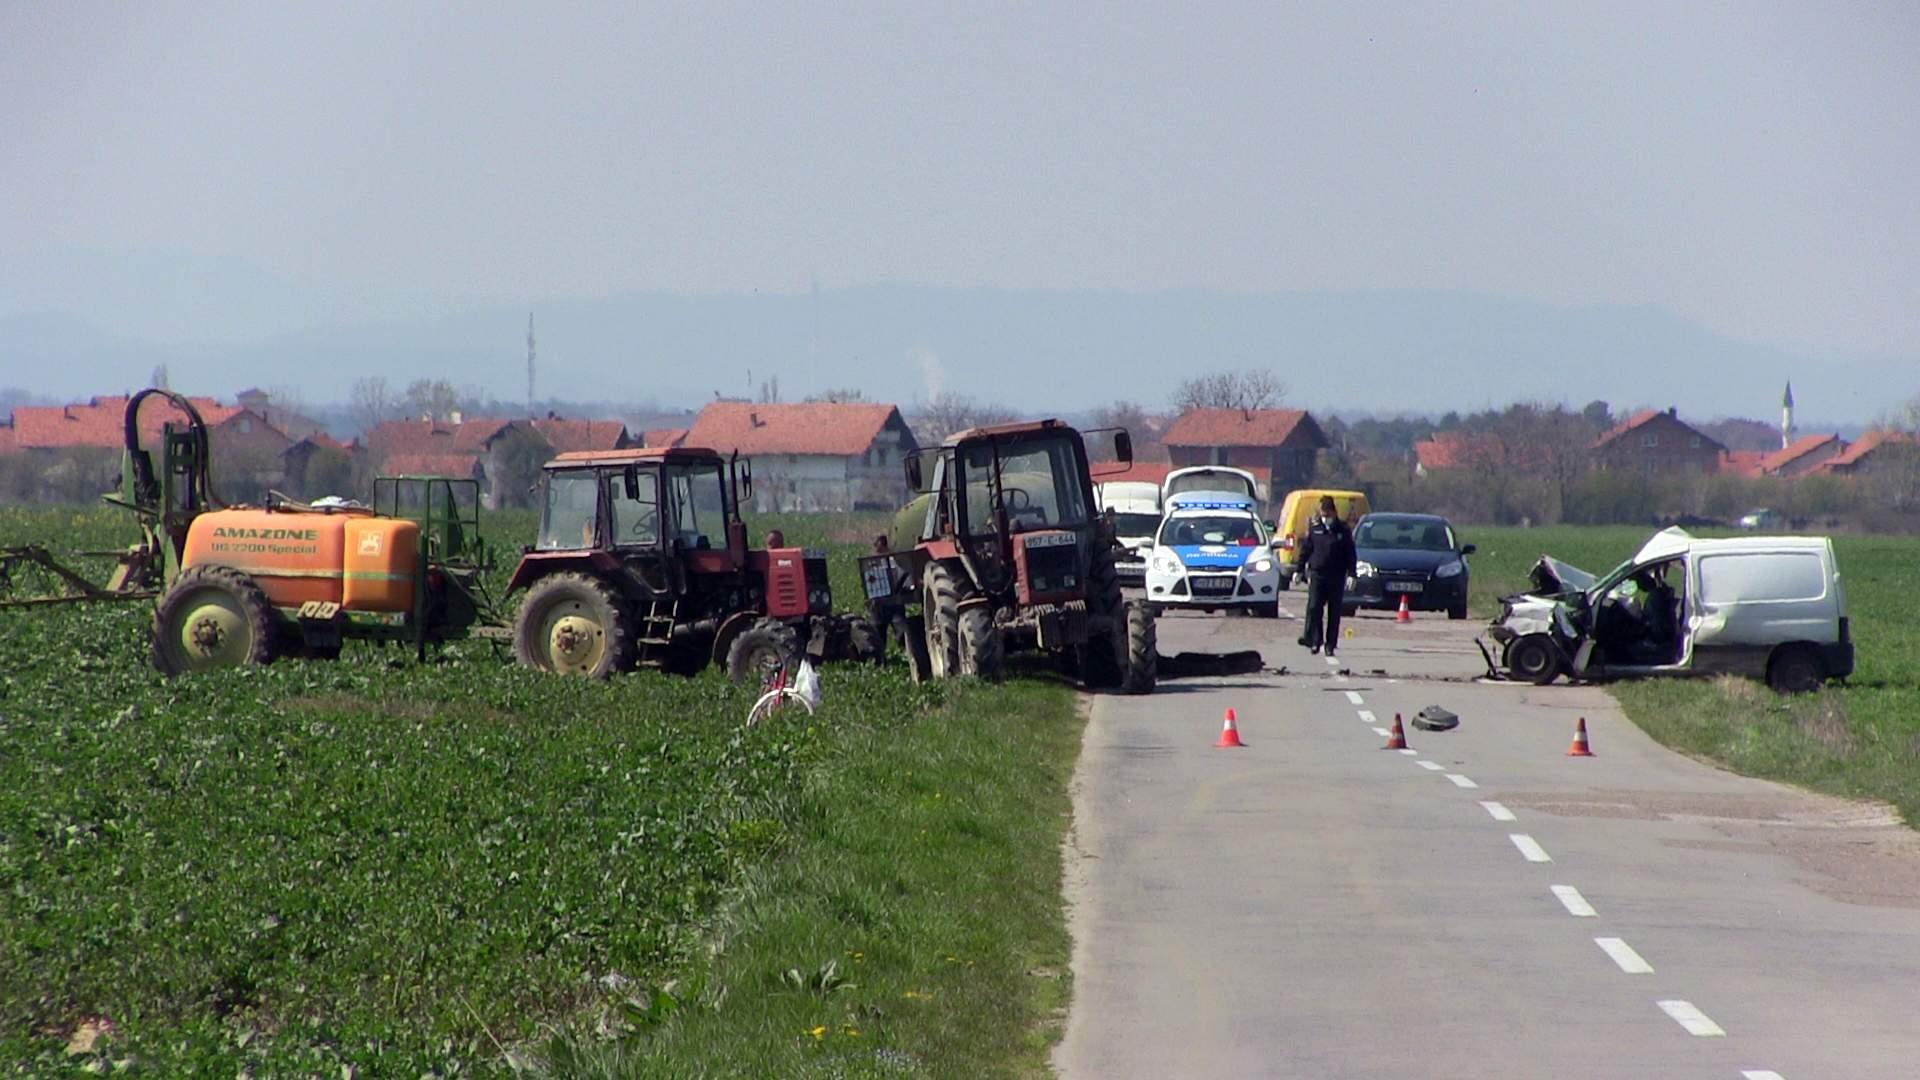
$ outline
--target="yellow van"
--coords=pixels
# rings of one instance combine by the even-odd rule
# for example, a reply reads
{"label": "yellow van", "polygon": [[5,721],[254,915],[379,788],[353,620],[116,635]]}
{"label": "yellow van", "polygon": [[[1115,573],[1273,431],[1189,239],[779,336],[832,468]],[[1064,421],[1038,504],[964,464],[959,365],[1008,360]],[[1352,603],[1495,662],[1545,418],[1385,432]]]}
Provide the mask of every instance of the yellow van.
{"label": "yellow van", "polygon": [[1286,590],[1297,568],[1293,560],[1293,553],[1308,530],[1310,518],[1316,513],[1320,499],[1324,496],[1333,498],[1340,516],[1351,526],[1371,510],[1367,496],[1358,491],[1302,488],[1291,491],[1285,498],[1279,515],[1274,522],[1274,545],[1279,565],[1281,590]]}

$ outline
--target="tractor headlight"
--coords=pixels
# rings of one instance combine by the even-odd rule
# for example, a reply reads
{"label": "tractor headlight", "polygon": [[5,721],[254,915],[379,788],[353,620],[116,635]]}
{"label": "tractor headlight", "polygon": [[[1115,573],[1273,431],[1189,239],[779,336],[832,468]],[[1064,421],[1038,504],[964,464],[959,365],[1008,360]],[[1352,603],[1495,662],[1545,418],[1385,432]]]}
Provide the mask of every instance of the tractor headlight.
{"label": "tractor headlight", "polygon": [[1456,560],[1439,567],[1435,572],[1435,578],[1449,578],[1458,576],[1464,572],[1466,568],[1464,562]]}
{"label": "tractor headlight", "polygon": [[1373,576],[1378,572],[1372,563],[1364,561],[1357,561],[1355,571],[1355,577],[1362,577]]}

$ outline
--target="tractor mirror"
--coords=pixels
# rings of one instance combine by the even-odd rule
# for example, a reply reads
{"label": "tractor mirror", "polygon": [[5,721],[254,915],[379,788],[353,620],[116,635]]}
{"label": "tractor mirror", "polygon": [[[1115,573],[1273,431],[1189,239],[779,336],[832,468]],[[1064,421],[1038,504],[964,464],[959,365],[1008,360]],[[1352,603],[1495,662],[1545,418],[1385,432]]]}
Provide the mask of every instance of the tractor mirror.
{"label": "tractor mirror", "polygon": [[914,454],[907,457],[904,462],[905,477],[909,487],[913,492],[918,493],[924,491],[922,461],[920,455]]}
{"label": "tractor mirror", "polygon": [[1116,460],[1131,464],[1133,454],[1130,433],[1124,429],[1115,432],[1113,439],[1114,453]]}
{"label": "tractor mirror", "polygon": [[629,466],[624,470],[623,479],[625,496],[627,500],[636,502],[640,500],[641,493],[636,467]]}
{"label": "tractor mirror", "polygon": [[751,462],[751,458],[741,461],[739,472],[739,492],[738,499],[751,501],[753,497],[753,482]]}

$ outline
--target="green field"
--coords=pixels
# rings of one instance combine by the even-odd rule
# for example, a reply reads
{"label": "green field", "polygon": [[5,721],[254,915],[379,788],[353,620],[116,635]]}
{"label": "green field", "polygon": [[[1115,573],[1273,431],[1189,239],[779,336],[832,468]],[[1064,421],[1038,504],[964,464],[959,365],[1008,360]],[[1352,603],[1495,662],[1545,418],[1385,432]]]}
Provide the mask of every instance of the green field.
{"label": "green field", "polygon": [[[711,672],[690,680],[643,672],[596,684],[517,669],[486,643],[454,645],[423,667],[400,651],[352,643],[339,663],[291,662],[163,682],[146,665],[144,603],[0,612],[0,1057],[29,1073],[129,1070],[142,1075],[444,1075],[502,1073],[517,1065],[561,1073],[676,1077],[1025,1075],[1042,1071],[1049,1024],[1067,993],[1058,855],[1080,722],[1066,687],[1041,679],[994,686],[912,686],[901,667],[829,667],[822,713],[742,726],[752,696]],[[68,552],[128,542],[125,518],[108,511],[0,509],[0,545],[37,540]],[[779,520],[791,543],[834,544],[839,601],[858,599],[850,556],[870,521],[816,518]],[[508,546],[526,540],[531,518],[497,514],[488,523]],[[112,1032],[81,1050],[98,1017]]]}
{"label": "green field", "polygon": [[[1840,795],[1886,800],[1899,808],[1910,823],[1920,823],[1920,609],[1920,537],[1840,536],[1835,541],[1856,647],[1856,672],[1846,685],[1798,698],[1780,698],[1747,680],[1661,681],[1617,685],[1613,691],[1633,720],[1665,744],[1747,774],[1782,780]],[[1498,597],[1523,588],[1530,565],[1544,552],[1596,573],[1605,573],[1630,556],[1650,534],[1647,529],[1558,527],[1530,529],[1462,528],[1462,538],[1480,547],[1472,562],[1474,618],[1489,618],[1498,612]]]}

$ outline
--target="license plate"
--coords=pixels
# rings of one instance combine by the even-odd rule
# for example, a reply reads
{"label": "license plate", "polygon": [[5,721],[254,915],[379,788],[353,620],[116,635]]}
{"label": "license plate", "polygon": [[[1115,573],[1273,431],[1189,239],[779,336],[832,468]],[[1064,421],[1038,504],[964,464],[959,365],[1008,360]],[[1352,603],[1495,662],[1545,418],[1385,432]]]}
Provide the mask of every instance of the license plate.
{"label": "license plate", "polygon": [[1231,592],[1236,582],[1231,578],[1206,578],[1196,577],[1191,579],[1192,590],[1196,593],[1224,593]]}
{"label": "license plate", "polygon": [[1385,589],[1389,592],[1412,593],[1423,592],[1425,583],[1404,581],[1390,581],[1385,584]]}

